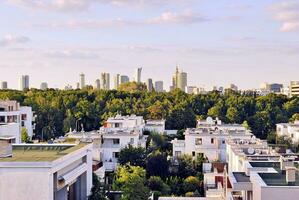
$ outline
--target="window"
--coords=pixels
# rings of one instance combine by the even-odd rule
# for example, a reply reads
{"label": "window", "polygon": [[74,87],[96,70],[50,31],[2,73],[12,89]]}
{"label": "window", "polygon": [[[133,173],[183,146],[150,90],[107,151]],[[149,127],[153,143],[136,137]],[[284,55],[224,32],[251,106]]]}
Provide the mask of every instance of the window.
{"label": "window", "polygon": [[222,144],[225,144],[225,140],[222,140]]}
{"label": "window", "polygon": [[192,156],[195,157],[195,151],[192,151]]}
{"label": "window", "polygon": [[131,138],[130,140],[130,144],[134,144],[134,138]]}
{"label": "window", "polygon": [[214,138],[211,138],[211,144],[214,144]]}
{"label": "window", "polygon": [[295,137],[294,136],[294,134],[291,134],[291,138]]}
{"label": "window", "polygon": [[202,138],[196,138],[195,141],[195,145],[202,145]]}
{"label": "window", "polygon": [[115,158],[119,158],[119,152],[113,152],[113,157]]}
{"label": "window", "polygon": [[27,120],[27,115],[26,114],[22,114],[21,116],[21,120],[23,120],[23,121]]}
{"label": "window", "polygon": [[181,155],[181,151],[175,151],[175,157],[180,157]]}
{"label": "window", "polygon": [[113,139],[113,144],[120,144],[120,139]]}
{"label": "window", "polygon": [[119,123],[115,123],[115,128],[119,128],[120,126],[120,124]]}

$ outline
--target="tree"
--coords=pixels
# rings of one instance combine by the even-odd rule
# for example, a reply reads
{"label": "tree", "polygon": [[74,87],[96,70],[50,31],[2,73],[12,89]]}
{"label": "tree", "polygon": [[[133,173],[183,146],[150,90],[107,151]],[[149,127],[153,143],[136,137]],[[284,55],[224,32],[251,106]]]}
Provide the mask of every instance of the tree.
{"label": "tree", "polygon": [[132,166],[128,164],[127,165],[121,166],[116,170],[115,179],[114,183],[113,184],[113,189],[123,191],[123,195],[122,200],[148,200],[149,196],[150,196],[149,189],[145,184],[146,182],[146,174],[145,170],[141,167],[137,166]]}
{"label": "tree", "polygon": [[198,180],[199,179],[193,176],[190,176],[188,177],[184,180],[183,187],[186,193],[189,192],[194,192],[199,189],[200,189],[200,181]]}
{"label": "tree", "polygon": [[162,195],[166,195],[170,193],[170,189],[168,185],[163,182],[163,181],[160,177],[156,176],[151,176],[148,181],[148,186],[151,191],[157,191],[161,193]]}
{"label": "tree", "polygon": [[155,151],[148,156],[146,167],[146,171],[148,176],[158,176],[162,178],[166,178],[168,176],[169,168],[169,163],[167,160],[167,156],[163,154],[158,151]]}
{"label": "tree", "polygon": [[137,92],[146,91],[147,89],[146,85],[143,83],[132,82],[128,82],[126,83],[120,84],[118,88],[119,91],[132,92]]}
{"label": "tree", "polygon": [[192,176],[197,173],[195,169],[194,168],[193,164],[193,160],[191,156],[186,154],[184,154],[178,158],[178,168],[176,174],[179,177],[184,179],[190,176]]}
{"label": "tree", "polygon": [[133,166],[138,166],[145,167],[146,165],[146,158],[147,154],[145,148],[139,147],[133,147],[132,145],[128,145],[120,151],[118,161],[121,165],[124,165],[128,163]]}
{"label": "tree", "polygon": [[28,133],[26,128],[22,128],[21,133],[21,139],[22,143],[26,143],[29,142],[30,138],[29,139]]}
{"label": "tree", "polygon": [[91,191],[91,195],[87,198],[90,200],[108,200],[105,196],[105,189],[103,183],[102,185],[97,175],[93,173],[93,185]]}
{"label": "tree", "polygon": [[299,113],[295,113],[295,115],[294,113],[290,119],[290,122],[294,122],[299,120]]}

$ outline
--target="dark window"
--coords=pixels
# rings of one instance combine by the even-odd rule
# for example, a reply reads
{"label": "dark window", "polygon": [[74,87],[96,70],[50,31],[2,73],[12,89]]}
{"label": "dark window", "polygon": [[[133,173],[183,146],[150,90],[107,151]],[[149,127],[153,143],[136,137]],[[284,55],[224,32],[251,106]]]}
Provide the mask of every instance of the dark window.
{"label": "dark window", "polygon": [[119,156],[119,152],[114,152],[113,155],[114,153],[114,158],[118,158]]}
{"label": "dark window", "polygon": [[194,158],[195,156],[195,152],[193,150],[192,155]]}
{"label": "dark window", "polygon": [[113,139],[113,144],[120,144],[120,140],[118,139]]}
{"label": "dark window", "polygon": [[26,114],[22,114],[21,116],[21,120],[27,120],[27,115]]}
{"label": "dark window", "polygon": [[224,141],[223,139],[222,144],[225,144],[225,140]]}
{"label": "dark window", "polygon": [[211,144],[214,144],[214,138],[211,138]]}

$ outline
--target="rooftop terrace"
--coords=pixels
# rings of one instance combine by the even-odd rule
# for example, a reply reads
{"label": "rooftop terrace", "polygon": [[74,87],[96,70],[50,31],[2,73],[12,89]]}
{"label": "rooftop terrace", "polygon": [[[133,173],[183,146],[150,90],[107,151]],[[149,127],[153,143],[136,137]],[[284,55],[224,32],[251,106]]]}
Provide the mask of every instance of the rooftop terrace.
{"label": "rooftop terrace", "polygon": [[49,144],[41,145],[13,145],[13,156],[11,157],[4,158],[0,158],[0,162],[50,162],[60,158],[81,148],[85,146],[87,144],[82,143],[81,144],[75,145],[63,144],[65,145],[47,145]]}
{"label": "rooftop terrace", "polygon": [[[289,185],[286,181],[286,174],[279,171],[279,173],[258,173],[259,175],[268,186],[289,186]],[[293,186],[299,186],[299,174],[297,171],[296,173],[296,180]]]}

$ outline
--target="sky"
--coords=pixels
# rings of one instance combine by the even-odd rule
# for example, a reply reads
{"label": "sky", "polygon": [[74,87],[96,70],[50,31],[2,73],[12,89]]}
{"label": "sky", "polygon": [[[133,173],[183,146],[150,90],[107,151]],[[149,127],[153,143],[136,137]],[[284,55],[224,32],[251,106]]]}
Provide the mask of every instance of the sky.
{"label": "sky", "polygon": [[274,82],[287,84],[292,80],[299,80],[299,0],[1,0],[0,8],[0,81],[7,81],[10,88],[19,88],[19,77],[23,74],[30,74],[30,86],[39,88],[41,82],[47,82],[49,87],[62,88],[68,84],[75,85],[79,80],[79,74],[83,72],[86,76],[86,82],[93,85],[102,72],[111,73],[111,83],[113,87],[113,77],[116,73],[132,77],[135,68],[143,67],[142,79],[151,78],[155,81],[163,80],[166,88],[170,85],[172,75],[177,64],[183,71],[188,72],[188,85],[202,87],[209,89],[213,86],[227,86],[233,82],[242,89],[258,88],[262,82]]}

